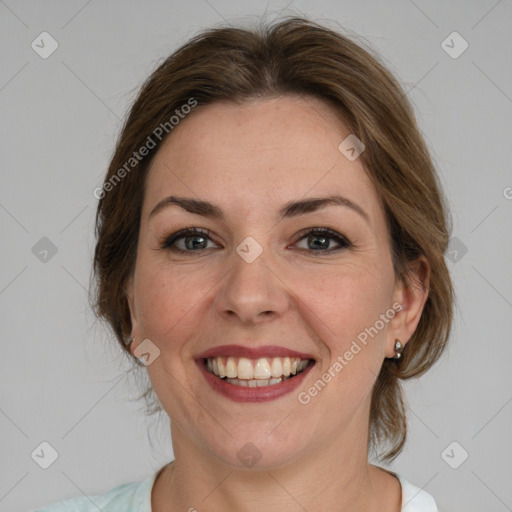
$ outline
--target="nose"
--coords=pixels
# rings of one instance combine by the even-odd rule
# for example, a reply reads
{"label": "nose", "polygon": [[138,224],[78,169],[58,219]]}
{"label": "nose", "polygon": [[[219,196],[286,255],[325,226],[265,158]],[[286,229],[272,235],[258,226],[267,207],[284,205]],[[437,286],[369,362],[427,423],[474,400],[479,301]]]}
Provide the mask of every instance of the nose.
{"label": "nose", "polygon": [[274,319],[281,316],[289,306],[289,296],[287,288],[275,268],[271,268],[270,258],[266,257],[265,250],[253,261],[245,260],[235,251],[230,261],[231,269],[222,281],[221,286],[215,297],[215,305],[220,314],[232,320],[236,318],[242,324],[255,324]]}

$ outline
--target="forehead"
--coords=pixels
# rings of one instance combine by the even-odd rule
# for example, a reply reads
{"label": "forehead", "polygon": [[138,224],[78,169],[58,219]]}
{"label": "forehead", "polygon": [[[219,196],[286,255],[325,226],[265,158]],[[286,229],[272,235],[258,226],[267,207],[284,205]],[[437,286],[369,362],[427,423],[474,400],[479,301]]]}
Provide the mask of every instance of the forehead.
{"label": "forehead", "polygon": [[358,202],[370,215],[377,214],[380,207],[377,193],[364,169],[360,158],[350,162],[338,147],[351,133],[329,105],[314,97],[282,96],[274,98],[250,100],[242,104],[216,103],[198,108],[178,125],[160,148],[153,159],[146,183],[145,214],[150,207],[167,195],[173,194],[204,199],[220,204],[227,204],[247,209],[274,203],[277,208],[287,201],[338,193]]}

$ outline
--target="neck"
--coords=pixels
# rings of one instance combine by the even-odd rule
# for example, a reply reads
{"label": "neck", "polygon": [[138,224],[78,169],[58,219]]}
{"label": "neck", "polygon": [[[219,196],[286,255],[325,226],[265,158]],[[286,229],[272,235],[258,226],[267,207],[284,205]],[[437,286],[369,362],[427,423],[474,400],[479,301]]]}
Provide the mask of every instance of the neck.
{"label": "neck", "polygon": [[[173,431],[173,443],[175,447],[175,461],[164,470],[154,487],[152,496],[153,512],[168,510],[206,510],[210,511],[233,510],[249,510],[253,512],[279,512],[283,510],[306,510],[310,512],[333,510],[341,512],[400,511],[399,483],[393,476],[367,463],[367,439],[337,445],[327,444],[314,453],[305,454],[302,458],[282,467],[262,470],[254,468],[241,470],[228,466],[193,444],[179,431]],[[390,485],[394,479],[394,487]]]}

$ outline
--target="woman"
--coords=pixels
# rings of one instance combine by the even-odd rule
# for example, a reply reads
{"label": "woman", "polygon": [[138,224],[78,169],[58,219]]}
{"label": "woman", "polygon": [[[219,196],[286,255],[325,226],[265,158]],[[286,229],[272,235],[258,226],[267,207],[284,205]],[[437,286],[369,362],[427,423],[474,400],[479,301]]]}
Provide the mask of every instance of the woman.
{"label": "woman", "polygon": [[371,450],[385,462],[399,455],[406,438],[406,418],[399,381],[424,374],[441,355],[451,332],[453,289],[443,256],[449,239],[444,201],[433,164],[401,87],[374,56],[348,38],[308,20],[293,17],[257,30],[222,28],[202,32],[168,58],[145,83],[128,116],[102,188],[95,192],[99,199],[95,259],[98,315],[108,321],[122,347],[137,364],[146,366],[157,403],[170,416],[175,460],[141,483],[124,484],[101,496],[71,499],[41,510],[206,511],[332,510],[358,512],[437,511],[434,498],[399,475],[367,462]]}

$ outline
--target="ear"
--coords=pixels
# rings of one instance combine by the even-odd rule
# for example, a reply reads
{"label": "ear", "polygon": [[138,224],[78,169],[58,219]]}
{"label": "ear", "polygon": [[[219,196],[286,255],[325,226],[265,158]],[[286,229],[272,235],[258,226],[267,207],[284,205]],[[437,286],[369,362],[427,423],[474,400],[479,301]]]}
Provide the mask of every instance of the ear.
{"label": "ear", "polygon": [[409,285],[403,282],[397,282],[393,296],[394,303],[397,302],[402,305],[402,309],[397,313],[391,322],[388,331],[388,337],[386,347],[386,356],[391,358],[395,356],[395,339],[399,339],[403,346],[409,341],[416,329],[419,322],[429,293],[430,275],[430,266],[427,259],[423,255],[408,264]]}
{"label": "ear", "polygon": [[129,349],[131,354],[135,356],[134,353],[136,346],[137,339],[140,344],[139,328],[138,324],[134,298],[135,292],[133,274],[127,278],[123,287],[125,292],[129,308],[131,320],[131,329],[132,327],[131,338],[136,341],[129,344]]}

